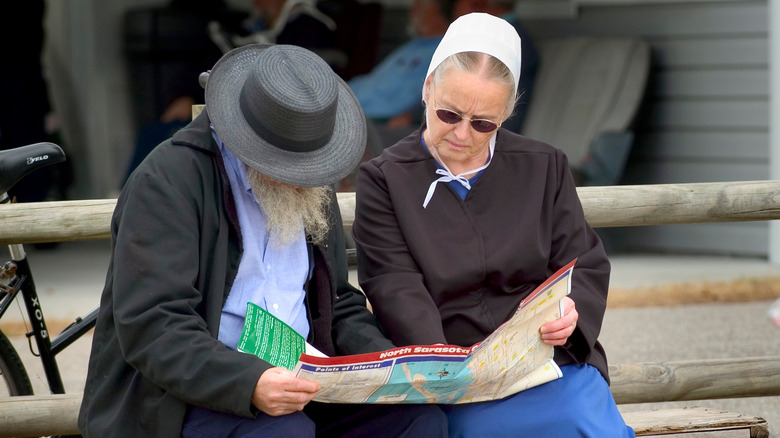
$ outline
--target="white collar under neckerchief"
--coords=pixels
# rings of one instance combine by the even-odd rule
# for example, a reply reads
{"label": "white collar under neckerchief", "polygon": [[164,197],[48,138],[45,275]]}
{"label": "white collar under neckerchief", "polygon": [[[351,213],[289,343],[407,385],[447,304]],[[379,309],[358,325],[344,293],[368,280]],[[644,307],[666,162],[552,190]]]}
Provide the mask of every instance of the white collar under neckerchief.
{"label": "white collar under neckerchief", "polygon": [[456,175],[453,174],[440,157],[435,147],[431,146],[428,148],[437,161],[443,168],[437,168],[436,173],[443,176],[434,181],[430,185],[425,199],[423,204],[423,208],[426,208],[435,191],[437,184],[441,182],[457,181],[469,191],[471,188],[469,181],[462,175],[475,174],[487,168],[491,162],[494,155],[496,136],[497,132],[494,133],[489,142],[489,150],[490,152],[488,162],[482,166],[472,170]]}

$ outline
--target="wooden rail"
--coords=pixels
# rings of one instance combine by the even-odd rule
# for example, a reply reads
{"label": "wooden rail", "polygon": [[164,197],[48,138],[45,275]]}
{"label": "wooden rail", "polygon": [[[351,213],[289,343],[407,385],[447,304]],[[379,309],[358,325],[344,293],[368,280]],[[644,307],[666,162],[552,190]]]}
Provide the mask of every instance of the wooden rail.
{"label": "wooden rail", "polygon": [[0,437],[21,437],[59,435],[74,435],[79,434],[77,426],[77,418],[82,396],[82,394],[64,394],[58,395],[23,396],[0,398]]}
{"label": "wooden rail", "polygon": [[[651,436],[666,435],[677,432],[688,434],[698,432],[700,433],[692,436],[701,437],[708,431],[730,431],[729,436],[759,437],[763,438],[768,437],[768,425],[766,421],[758,417],[703,408],[694,407],[690,408],[640,411],[624,413],[622,418],[634,429],[637,436]],[[39,436],[46,436],[50,434],[65,435],[75,435],[79,433],[77,426],[77,414],[82,394],[63,394],[65,395],[28,396],[0,399],[0,423],[3,427],[0,431],[0,437]],[[719,433],[717,437],[725,436]]]}
{"label": "wooden rail", "polygon": [[[780,219],[780,181],[743,181],[737,182],[728,182],[590,187],[577,188],[588,222],[595,227],[639,226],[696,223],[752,221]],[[0,244],[72,241],[109,238],[109,222],[116,203],[115,199],[87,200],[0,205]],[[354,193],[337,193],[345,228],[350,229],[354,218],[355,200]]]}
{"label": "wooden rail", "polygon": [[610,365],[609,370],[612,394],[618,404],[662,402],[770,396],[780,396],[780,356],[728,359],[717,359]]}
{"label": "wooden rail", "polygon": [[[758,357],[742,359],[729,359],[610,365],[611,390],[617,404],[673,401],[683,401],[760,396],[780,396],[780,357]],[[78,433],[76,424],[81,394],[33,396],[0,398],[0,437],[5,437]],[[690,420],[695,417],[693,411],[668,410],[655,412],[647,411],[630,413],[626,418],[627,423],[636,429],[637,435],[647,435],[658,432],[659,424],[665,424],[667,429],[670,419],[683,414],[684,423],[679,427],[691,430]],[[751,417],[736,414],[705,412],[702,422],[702,427],[718,421],[727,421],[739,426],[743,423],[753,427],[762,423]]]}

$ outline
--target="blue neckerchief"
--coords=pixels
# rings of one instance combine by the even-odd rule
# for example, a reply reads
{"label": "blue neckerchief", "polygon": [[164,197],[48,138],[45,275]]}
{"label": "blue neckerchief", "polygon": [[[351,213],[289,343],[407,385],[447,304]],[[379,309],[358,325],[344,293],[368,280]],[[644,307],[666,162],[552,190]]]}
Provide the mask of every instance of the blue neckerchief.
{"label": "blue neckerchief", "polygon": [[[495,140],[495,134],[490,141],[490,153],[487,161],[474,176],[468,179],[460,175],[455,175],[445,166],[441,164],[438,160],[434,159],[437,168],[436,173],[442,176],[430,185],[423,207],[426,208],[428,203],[432,197],[436,186],[440,182],[446,182],[464,201],[472,186],[484,172],[490,163],[494,154]],[[426,149],[430,151],[425,141],[423,133],[421,133],[421,143]]]}

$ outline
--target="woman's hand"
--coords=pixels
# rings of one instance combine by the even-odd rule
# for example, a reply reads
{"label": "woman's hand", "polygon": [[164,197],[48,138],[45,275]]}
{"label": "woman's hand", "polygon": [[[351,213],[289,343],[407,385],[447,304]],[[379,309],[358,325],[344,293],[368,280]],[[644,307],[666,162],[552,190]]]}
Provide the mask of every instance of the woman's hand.
{"label": "woman's hand", "polygon": [[574,301],[568,297],[564,297],[562,300],[564,310],[562,315],[559,319],[543,324],[540,329],[541,337],[544,343],[554,346],[562,346],[566,344],[568,339],[574,331],[576,327],[578,319],[578,313],[575,307]]}
{"label": "woman's hand", "polygon": [[252,399],[253,405],[266,414],[273,416],[279,416],[302,410],[306,404],[314,398],[321,387],[320,383],[296,377],[288,369],[276,367],[266,370],[261,376],[256,385]]}

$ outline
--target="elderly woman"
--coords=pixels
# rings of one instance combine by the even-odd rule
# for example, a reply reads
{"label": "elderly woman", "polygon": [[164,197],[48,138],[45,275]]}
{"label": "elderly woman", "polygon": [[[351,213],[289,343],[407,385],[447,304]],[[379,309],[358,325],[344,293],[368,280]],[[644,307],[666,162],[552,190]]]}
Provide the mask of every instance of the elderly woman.
{"label": "elderly woman", "polygon": [[576,258],[570,296],[563,299],[563,316],[540,327],[542,341],[554,346],[554,359],[561,368],[563,377],[497,401],[444,406],[450,421],[450,436],[634,437],[634,431],[623,422],[608,388],[607,358],[598,338],[606,305],[610,266],[601,241],[586,222],[564,152],[545,144],[499,128],[514,109],[521,60],[520,40],[514,28],[505,21],[489,14],[467,14],[452,23],[433,57],[422,93],[427,118],[421,129],[361,166],[358,179],[356,216],[353,231],[357,247],[360,283],[386,332],[397,346],[440,343],[467,346],[477,344],[511,316],[523,298],[555,271]]}

